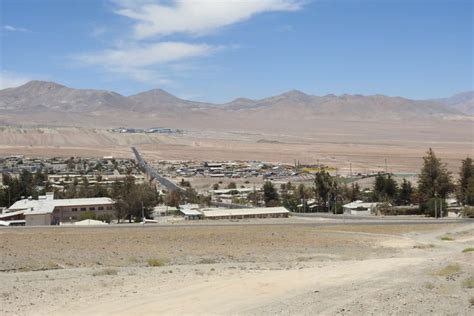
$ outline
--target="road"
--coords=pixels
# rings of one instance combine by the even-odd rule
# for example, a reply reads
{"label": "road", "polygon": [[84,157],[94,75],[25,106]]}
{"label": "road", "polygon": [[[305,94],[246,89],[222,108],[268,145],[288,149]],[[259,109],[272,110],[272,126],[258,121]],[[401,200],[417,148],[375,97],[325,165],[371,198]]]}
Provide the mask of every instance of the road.
{"label": "road", "polygon": [[154,169],[148,165],[139,152],[135,147],[131,147],[136,159],[139,166],[150,178],[157,181],[164,187],[168,190],[171,191],[184,191],[184,190],[172,182],[162,176]]}
{"label": "road", "polygon": [[337,218],[331,219],[327,218],[309,217],[301,217],[295,216],[288,219],[258,219],[233,221],[225,220],[202,220],[186,221],[170,223],[148,223],[144,225],[139,223],[129,223],[95,226],[76,226],[72,225],[54,226],[24,226],[0,227],[1,230],[12,229],[67,229],[74,228],[78,229],[101,228],[107,229],[122,228],[134,228],[141,229],[165,227],[197,227],[242,226],[313,226],[315,227],[341,225],[427,225],[466,224],[474,224],[474,219],[463,218],[449,219],[420,218],[414,219],[403,219],[389,218],[357,219],[352,218],[348,219]]}

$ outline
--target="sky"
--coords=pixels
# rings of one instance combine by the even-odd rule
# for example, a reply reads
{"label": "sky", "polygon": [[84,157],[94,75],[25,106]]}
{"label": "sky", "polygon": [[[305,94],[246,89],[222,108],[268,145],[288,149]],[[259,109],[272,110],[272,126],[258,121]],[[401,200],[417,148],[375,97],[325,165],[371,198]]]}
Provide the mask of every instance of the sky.
{"label": "sky", "polygon": [[33,79],[53,81],[72,87],[109,90],[128,95],[156,88],[161,88],[181,98],[218,103],[228,102],[238,97],[262,98],[296,89],[312,95],[339,94],[381,94],[418,99],[438,98],[473,89],[473,0],[242,0],[238,1],[226,0],[161,1],[155,0],[0,0],[0,88],[14,87]]}

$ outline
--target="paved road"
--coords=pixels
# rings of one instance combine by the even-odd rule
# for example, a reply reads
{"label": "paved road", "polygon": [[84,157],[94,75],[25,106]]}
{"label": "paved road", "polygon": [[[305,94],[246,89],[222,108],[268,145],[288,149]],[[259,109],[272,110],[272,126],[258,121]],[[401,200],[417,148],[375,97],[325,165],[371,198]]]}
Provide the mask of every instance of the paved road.
{"label": "paved road", "polygon": [[163,177],[154,169],[148,165],[139,152],[135,147],[131,147],[132,150],[134,154],[138,164],[150,178],[157,181],[164,187],[168,190],[171,191],[184,191],[184,190],[169,180]]}
{"label": "paved road", "polygon": [[272,220],[261,219],[232,221],[224,220],[199,220],[178,222],[174,223],[158,224],[151,223],[143,225],[136,223],[126,223],[118,225],[96,226],[76,226],[72,225],[56,226],[33,226],[0,227],[0,230],[19,229],[68,229],[72,228],[81,229],[94,229],[101,228],[105,229],[124,228],[133,228],[142,229],[166,227],[205,227],[228,226],[286,226],[290,225],[301,226],[311,226],[318,227],[323,226],[346,225],[434,225],[459,224],[470,224],[474,225],[474,219],[435,219],[431,218],[419,219],[389,219],[385,218],[369,219],[323,219],[314,217],[304,219],[300,218],[280,219],[270,219]]}

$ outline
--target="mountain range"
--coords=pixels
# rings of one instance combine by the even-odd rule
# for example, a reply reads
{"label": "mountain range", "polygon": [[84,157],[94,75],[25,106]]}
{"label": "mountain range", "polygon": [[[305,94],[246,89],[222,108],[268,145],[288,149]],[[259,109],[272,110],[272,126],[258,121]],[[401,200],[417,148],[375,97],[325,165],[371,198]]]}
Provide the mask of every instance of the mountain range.
{"label": "mountain range", "polygon": [[211,124],[217,120],[238,120],[247,119],[257,122],[261,120],[282,120],[303,121],[326,119],[336,120],[365,121],[435,120],[471,120],[474,114],[474,91],[465,92],[441,99],[418,100],[380,95],[334,95],[316,96],[293,90],[279,95],[257,100],[241,98],[222,104],[205,103],[181,99],[161,89],[155,89],[127,97],[114,92],[89,89],[74,89],[53,82],[39,81],[31,81],[21,86],[0,90],[0,123],[7,125],[21,124],[70,125],[84,124],[92,126],[99,123],[105,126],[121,125],[126,126],[133,124],[143,125],[155,122],[172,124],[179,121],[181,126],[185,126],[188,121],[203,119]]}

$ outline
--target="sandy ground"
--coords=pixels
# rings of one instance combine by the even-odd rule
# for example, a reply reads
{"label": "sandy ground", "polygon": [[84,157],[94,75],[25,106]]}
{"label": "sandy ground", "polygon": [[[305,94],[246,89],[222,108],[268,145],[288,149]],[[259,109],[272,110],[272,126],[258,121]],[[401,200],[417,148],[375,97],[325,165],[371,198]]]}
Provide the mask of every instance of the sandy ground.
{"label": "sandy ground", "polygon": [[[474,246],[474,226],[470,224],[422,225],[353,225],[323,226],[301,225],[294,220],[283,220],[282,225],[185,226],[140,228],[128,227],[106,228],[29,228],[0,230],[1,249],[0,271],[0,315],[111,315],[202,314],[242,314],[246,315],[279,314],[405,315],[410,314],[471,315],[474,310],[469,301],[474,295],[474,289],[466,287],[465,280],[474,276],[474,252],[461,252],[466,248]],[[164,266],[150,267],[148,259],[157,259]],[[452,240],[441,240],[447,234]]]}
{"label": "sandy ground", "polygon": [[313,122],[296,122],[280,121],[268,123],[262,122],[247,126],[241,121],[219,128],[193,127],[179,126],[187,131],[182,135],[132,134],[113,133],[103,128],[51,127],[34,128],[0,127],[0,155],[23,154],[30,156],[65,156],[99,157],[111,155],[132,158],[130,146],[138,147],[146,159],[187,160],[254,160],[291,163],[298,161],[302,163],[322,163],[338,168],[341,173],[349,173],[351,163],[353,172],[385,171],[385,158],[389,172],[417,172],[422,164],[421,158],[430,147],[447,163],[451,171],[458,172],[461,159],[474,154],[472,143],[474,132],[473,122],[456,121],[392,122],[331,121],[317,120]]}

